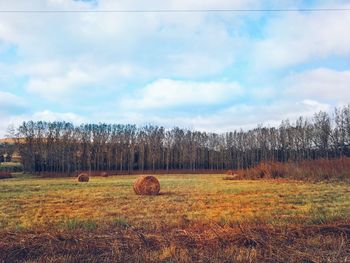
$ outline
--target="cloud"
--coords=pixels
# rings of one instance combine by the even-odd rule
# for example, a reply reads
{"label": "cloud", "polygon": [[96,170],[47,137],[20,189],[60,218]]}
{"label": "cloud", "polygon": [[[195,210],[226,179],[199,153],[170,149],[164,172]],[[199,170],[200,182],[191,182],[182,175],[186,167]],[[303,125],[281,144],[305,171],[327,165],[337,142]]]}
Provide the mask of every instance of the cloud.
{"label": "cloud", "polygon": [[[0,66],[0,72],[13,77],[8,79],[13,83],[17,79],[22,79],[25,93],[53,102],[62,106],[79,105],[97,98],[105,100],[98,103],[105,104],[119,96],[126,96],[130,91],[129,86],[137,86],[155,79],[166,78],[192,79],[217,75],[233,62],[239,42],[232,38],[224,21],[210,18],[207,14],[144,14],[140,15],[130,14],[87,13],[61,14],[4,14],[0,23],[0,41],[16,48],[16,55],[20,58],[18,63],[12,65],[10,70]],[[152,1],[145,4],[135,1],[99,1],[96,6],[90,3],[64,0],[46,1],[33,0],[31,4],[15,1],[0,7],[4,9],[24,10],[67,9],[87,9],[92,8],[100,10],[121,9],[149,9],[152,5],[166,8],[197,8],[198,4],[194,1],[187,2],[179,1]],[[256,1],[230,1],[222,0],[218,2],[206,0],[202,5],[213,8],[217,4],[225,6],[240,7],[252,4]]]}
{"label": "cloud", "polygon": [[286,91],[287,95],[291,95],[295,97],[303,98],[308,99],[313,99],[338,103],[342,102],[349,103],[350,93],[350,70],[338,71],[326,68],[319,68],[291,75],[287,78],[286,83],[287,87]]}
{"label": "cloud", "polygon": [[0,91],[0,138],[5,136],[7,129],[9,125],[13,125],[18,126],[24,121],[32,120],[35,121],[67,121],[72,122],[77,124],[81,123],[85,121],[84,117],[82,117],[74,113],[70,112],[56,112],[47,110],[32,112],[29,103],[23,97],[7,92]]}
{"label": "cloud", "polygon": [[[221,14],[220,19],[214,19],[214,15],[203,13],[188,14],[184,13],[168,14],[111,14],[107,13],[41,14],[23,13],[19,14],[4,14],[0,26],[0,40],[18,47],[18,52],[21,56],[21,60],[30,63],[43,65],[49,61],[63,60],[67,66],[88,56],[99,66],[105,64],[128,64],[138,68],[144,68],[143,73],[148,72],[150,80],[161,77],[192,77],[214,75],[233,62],[240,44],[240,40],[230,34],[230,26],[234,26],[239,19],[234,15]],[[99,10],[120,10],[161,8],[165,9],[208,8],[242,8],[257,5],[257,1],[233,1],[223,0],[217,1],[209,0],[203,1],[199,4],[195,1],[147,1],[147,4],[139,1],[112,1],[102,0],[95,4],[84,1],[55,0],[45,1],[34,0],[29,4],[18,1],[12,1],[3,6],[0,4],[1,9],[26,10],[36,9],[41,10],[51,9],[58,10],[94,9]]]}
{"label": "cloud", "polygon": [[14,127],[19,126],[22,122],[31,120],[36,121],[62,121],[71,122],[75,124],[80,124],[86,121],[86,119],[74,113],[68,112],[55,112],[48,110],[45,110],[32,113],[24,113],[16,115],[12,112],[10,115],[9,113],[3,114],[0,112],[1,123],[0,121],[0,139],[6,135],[7,130],[10,125],[14,125]]}
{"label": "cloud", "polygon": [[[128,79],[137,73],[142,74],[142,72],[128,64],[112,64],[96,65],[89,59],[82,59],[75,61],[62,61],[58,60],[49,62],[45,61],[37,63],[31,64],[26,63],[19,66],[19,74],[27,75],[31,77],[26,85],[26,90],[31,93],[38,95],[43,98],[58,102],[67,99],[71,101],[72,97],[74,101],[80,97],[74,97],[77,93],[85,91],[88,93],[101,92],[111,87],[118,88],[116,84],[118,80]],[[102,89],[95,89],[98,87],[102,87]],[[83,95],[79,98],[84,98],[84,93]]]}
{"label": "cloud", "polygon": [[32,115],[30,119],[30,120],[37,121],[62,121],[71,122],[77,124],[83,123],[85,120],[84,118],[76,114],[69,112],[53,112],[48,110],[44,110],[44,111],[37,112]]}
{"label": "cloud", "polygon": [[121,102],[122,106],[126,108],[145,109],[154,109],[159,108],[166,109],[174,107],[204,105],[214,105],[224,103],[231,100],[236,100],[245,93],[238,83],[232,82],[199,82],[185,81],[166,79],[162,79],[154,82],[137,91],[132,97],[128,97]]}
{"label": "cloud", "polygon": [[29,91],[40,95],[45,98],[53,99],[61,98],[62,95],[66,96],[70,96],[70,91],[76,87],[81,88],[82,85],[89,83],[91,80],[90,76],[84,72],[77,69],[72,70],[67,72],[64,76],[60,77],[56,77],[45,79],[31,79],[28,84],[27,89]]}
{"label": "cloud", "polygon": [[115,116],[100,114],[97,116],[103,119],[103,121],[110,122],[126,123],[134,123],[138,125],[145,125],[149,124],[162,125],[167,128],[171,128],[176,126],[186,128],[204,131],[217,132],[224,132],[242,129],[250,129],[255,128],[259,123],[268,126],[279,126],[282,120],[288,119],[294,121],[301,116],[311,118],[316,112],[323,111],[330,112],[333,107],[329,104],[319,102],[315,100],[301,100],[297,101],[283,100],[279,100],[273,102],[268,105],[264,104],[257,104],[237,103],[233,105],[210,112],[170,112],[155,109],[151,112],[142,110],[136,110],[124,111],[120,114]]}
{"label": "cloud", "polygon": [[191,126],[197,129],[205,131],[224,132],[240,129],[251,129],[256,127],[258,123],[268,126],[278,126],[282,120],[288,119],[292,121],[296,120],[300,116],[311,117],[315,112],[322,111],[330,111],[330,105],[317,102],[318,101],[299,101],[293,102],[284,100],[282,101],[275,101],[269,105],[239,104],[229,107],[207,115],[199,115],[193,118],[187,118],[187,122],[192,124]]}
{"label": "cloud", "polygon": [[16,114],[24,112],[27,108],[28,107],[24,99],[20,97],[8,92],[4,92],[0,91],[0,113],[7,114],[14,113]]}
{"label": "cloud", "polygon": [[[255,59],[255,66],[259,69],[279,69],[319,59],[323,59],[332,56],[343,56],[350,57],[350,34],[348,34],[348,26],[350,23],[350,17],[347,12],[321,12],[305,13],[292,12],[294,13],[283,14],[269,20],[263,31],[263,39],[256,42],[252,55]],[[332,7],[350,8],[350,4],[337,5],[333,3]]]}
{"label": "cloud", "polygon": [[261,101],[269,99],[273,99],[277,97],[277,93],[276,89],[270,86],[271,87],[265,87],[251,88],[249,91],[250,97],[258,101]]}
{"label": "cloud", "polygon": [[[96,13],[52,14],[13,13],[3,14],[0,23],[0,41],[4,49],[14,47],[17,61],[11,65],[7,64],[0,64],[0,76],[7,76],[6,81],[15,86],[17,92],[21,92],[29,98],[28,108],[18,116],[12,112],[3,117],[4,123],[19,122],[26,119],[54,117],[53,113],[58,111],[74,114],[77,108],[90,122],[101,120],[93,115],[102,110],[111,111],[112,115],[120,114],[121,109],[105,108],[119,97],[125,98],[143,108],[152,107],[160,108],[158,98],[164,99],[164,103],[174,108],[180,105],[212,105],[227,100],[226,96],[235,95],[239,89],[238,84],[228,82],[217,85],[217,93],[207,87],[216,85],[213,81],[206,85],[202,82],[196,83],[190,79],[219,75],[222,70],[233,62],[240,43],[230,33],[227,21],[233,26],[239,20],[233,15],[223,15],[218,19],[213,15],[203,13],[189,14],[116,14]],[[177,0],[165,1],[115,1],[103,0],[93,3],[82,1],[58,0],[34,0],[29,2],[18,1],[0,2],[0,8],[4,10],[56,10],[95,9],[99,10],[144,9],[158,8],[169,9],[214,8],[218,6],[225,8],[242,8],[256,5],[258,1],[205,0],[200,4],[196,1],[181,1]],[[131,87],[140,86],[155,79],[189,79],[181,83],[169,83],[176,88],[184,84],[187,91],[179,90],[183,98],[177,102],[161,91],[160,87],[148,87],[160,96],[147,94],[148,89],[133,92]],[[190,86],[197,84],[204,88],[203,93],[197,88]],[[175,96],[178,92],[172,87],[169,91]],[[202,101],[197,104],[195,97]],[[61,115],[70,119],[71,115]],[[89,107],[87,111],[81,109]],[[227,95],[222,94],[227,91]]]}
{"label": "cloud", "polygon": [[[350,22],[348,14],[343,12],[293,13],[233,13],[171,13],[119,14],[111,13],[33,14],[29,13],[13,14],[3,14],[0,23],[0,90],[0,114],[5,123],[31,119],[86,121],[91,122],[105,121],[142,124],[148,122],[161,125],[191,127],[218,131],[241,127],[253,127],[259,122],[274,124],[285,118],[293,118],[297,115],[310,115],[314,112],[349,100],[349,74],[346,62],[342,64],[343,72],[325,68],[321,61],[336,59],[347,61],[350,56],[350,40],[347,26]],[[35,0],[30,1],[0,1],[0,9],[35,10],[49,9],[62,10],[88,9],[105,10],[158,9],[272,8],[277,5],[274,1],[238,0],[192,0],[110,1]],[[341,7],[349,7],[346,1],[328,1],[314,2],[311,6],[322,7],[328,4]],[[301,7],[305,1],[281,1],[278,6]],[[25,100],[11,93],[26,95]],[[288,75],[291,69],[300,73]],[[5,57],[13,57],[7,61]]]}

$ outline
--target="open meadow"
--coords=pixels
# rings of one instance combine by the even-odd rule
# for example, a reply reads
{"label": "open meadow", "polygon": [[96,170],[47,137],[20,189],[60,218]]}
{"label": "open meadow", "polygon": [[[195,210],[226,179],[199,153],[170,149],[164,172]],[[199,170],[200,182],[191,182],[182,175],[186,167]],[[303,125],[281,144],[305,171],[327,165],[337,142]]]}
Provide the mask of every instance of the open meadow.
{"label": "open meadow", "polygon": [[191,261],[210,262],[319,262],[326,260],[333,262],[346,262],[350,251],[349,240],[350,188],[348,183],[324,182],[314,183],[282,179],[274,180],[224,180],[225,175],[212,174],[204,175],[157,175],[161,185],[160,196],[139,196],[134,193],[132,186],[137,176],[128,176],[92,177],[88,183],[78,183],[75,177],[50,179],[18,174],[13,179],[0,180],[0,257],[5,261],[77,262],[82,259],[86,262],[187,262]]}
{"label": "open meadow", "polygon": [[350,0],[269,1],[219,0],[192,1],[178,0],[152,1],[108,0],[0,0],[0,263],[350,263]]}

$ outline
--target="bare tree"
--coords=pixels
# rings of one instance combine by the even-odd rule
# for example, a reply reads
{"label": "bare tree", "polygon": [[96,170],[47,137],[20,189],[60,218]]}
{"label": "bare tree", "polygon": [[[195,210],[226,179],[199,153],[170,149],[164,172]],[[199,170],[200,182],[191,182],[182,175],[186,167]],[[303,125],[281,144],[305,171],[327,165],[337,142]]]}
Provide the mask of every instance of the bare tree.
{"label": "bare tree", "polygon": [[[332,117],[325,112],[320,112],[314,115],[312,119],[300,117],[293,124],[288,120],[282,121],[278,128],[259,125],[256,129],[234,131],[223,134],[200,132],[176,127],[170,130],[166,130],[159,126],[136,127],[135,125],[107,124],[85,124],[78,126],[65,122],[25,122],[16,129],[11,129],[9,135],[16,140],[16,149],[21,155],[23,165],[25,172],[58,172],[69,173],[82,170],[91,171],[111,170],[126,172],[152,170],[186,170],[209,169],[213,170],[232,169],[239,169],[253,166],[262,161],[278,161],[282,162],[350,155],[350,106],[345,106],[334,111]],[[4,159],[5,149],[3,143],[0,147],[0,156]],[[13,153],[7,148],[6,153]]]}

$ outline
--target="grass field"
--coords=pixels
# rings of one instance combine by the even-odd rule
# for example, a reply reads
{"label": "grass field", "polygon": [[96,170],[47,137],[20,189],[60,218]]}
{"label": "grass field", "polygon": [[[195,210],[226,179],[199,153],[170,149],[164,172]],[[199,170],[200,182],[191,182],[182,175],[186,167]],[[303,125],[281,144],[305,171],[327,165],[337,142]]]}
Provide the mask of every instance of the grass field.
{"label": "grass field", "polygon": [[[91,178],[89,183],[78,183],[75,178],[47,179],[18,175],[14,178],[0,181],[0,226],[2,235],[8,237],[9,233],[18,237],[37,231],[39,236],[43,233],[48,233],[86,237],[85,232],[99,234],[118,231],[126,231],[123,235],[127,236],[127,230],[156,240],[157,235],[166,240],[166,233],[176,233],[181,230],[189,236],[203,233],[209,229],[219,238],[224,238],[224,232],[232,237],[236,228],[242,232],[242,226],[248,229],[264,226],[264,229],[280,229],[342,224],[348,224],[350,215],[350,186],[345,183],[308,183],[299,181],[275,180],[233,181],[223,180],[224,175],[158,175],[161,186],[161,194],[157,196],[138,196],[134,194],[132,185],[137,176],[111,176],[107,178],[95,177]],[[157,256],[149,254],[146,261],[175,262],[187,262],[188,256],[181,254],[171,242],[165,246],[164,241]],[[247,255],[245,251],[237,252],[245,255],[241,262],[258,260],[257,252]],[[255,245],[251,247],[245,245],[244,249],[257,249],[258,239],[251,238]],[[333,238],[331,244],[339,246],[341,236]],[[348,239],[344,239],[346,249],[349,249]],[[344,260],[343,254],[339,252],[339,259]],[[6,248],[10,248],[9,244],[0,243]],[[59,258],[66,262],[70,258]],[[202,250],[201,255],[206,254]],[[131,261],[136,261],[134,257]]]}
{"label": "grass field", "polygon": [[14,162],[2,162],[1,164],[0,162],[0,167],[20,167],[21,165],[20,163]]}

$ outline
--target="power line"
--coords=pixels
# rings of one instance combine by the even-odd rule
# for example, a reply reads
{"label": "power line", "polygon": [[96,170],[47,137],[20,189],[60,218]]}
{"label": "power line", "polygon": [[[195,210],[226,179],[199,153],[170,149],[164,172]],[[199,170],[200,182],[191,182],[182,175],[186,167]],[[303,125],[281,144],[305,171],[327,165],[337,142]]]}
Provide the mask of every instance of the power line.
{"label": "power line", "polygon": [[135,10],[0,10],[0,13],[205,13],[226,12],[285,12],[341,12],[350,11],[350,8],[303,8],[301,9],[165,9]]}

